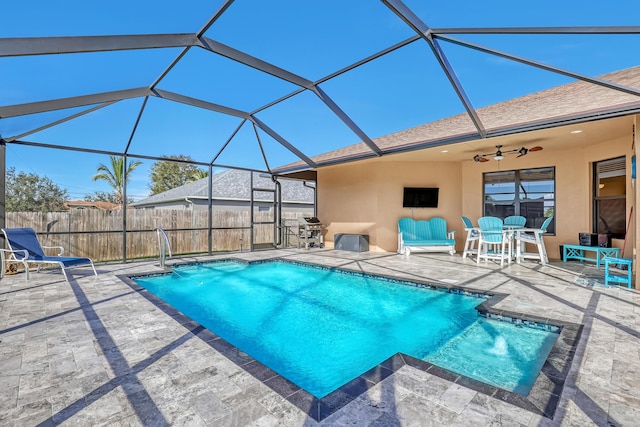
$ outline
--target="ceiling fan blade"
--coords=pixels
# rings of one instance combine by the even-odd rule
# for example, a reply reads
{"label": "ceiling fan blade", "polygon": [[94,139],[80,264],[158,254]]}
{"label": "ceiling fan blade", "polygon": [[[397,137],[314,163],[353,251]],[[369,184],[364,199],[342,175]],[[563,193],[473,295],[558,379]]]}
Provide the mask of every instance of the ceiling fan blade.
{"label": "ceiling fan blade", "polygon": [[530,151],[539,151],[543,149],[544,148],[540,146],[536,146],[531,148],[527,149]]}
{"label": "ceiling fan blade", "polygon": [[487,162],[490,160],[485,157],[479,157],[481,158],[477,161],[482,162]]}
{"label": "ceiling fan blade", "polygon": [[518,158],[523,156],[527,154],[529,150],[527,148],[523,147],[522,148],[515,150],[514,151],[520,154],[516,157]]}

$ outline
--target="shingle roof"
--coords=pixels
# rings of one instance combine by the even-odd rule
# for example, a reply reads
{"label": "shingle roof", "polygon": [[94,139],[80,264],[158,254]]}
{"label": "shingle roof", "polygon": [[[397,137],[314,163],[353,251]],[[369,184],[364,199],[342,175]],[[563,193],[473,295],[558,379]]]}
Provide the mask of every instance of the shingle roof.
{"label": "shingle roof", "polygon": [[[236,200],[250,200],[250,183],[248,171],[231,169],[217,173],[212,176],[213,199]],[[199,198],[208,199],[208,178],[204,178],[146,198],[131,205],[136,206],[166,202],[188,198],[195,199]],[[282,191],[282,201],[289,203],[314,203],[314,190],[304,186],[302,181],[286,180],[280,180]],[[272,189],[274,186],[271,179],[254,172],[253,176],[254,188]],[[269,201],[273,199],[271,193],[257,192],[254,196],[255,200]]]}
{"label": "shingle roof", "polygon": [[[547,123],[554,121],[561,125],[562,121],[577,116],[586,116],[597,117],[601,113],[613,110],[631,110],[640,108],[640,97],[583,81],[576,82],[556,87],[477,109],[477,113],[486,129],[493,132],[498,132],[502,129],[519,126],[531,126],[543,121]],[[373,140],[383,152],[390,153],[402,150],[419,149],[429,145],[440,145],[481,138],[468,115],[464,113],[439,120],[377,138]],[[350,159],[356,160],[364,156],[373,156],[371,150],[363,142],[311,157],[320,166]],[[640,88],[640,66],[601,75],[599,79],[634,88]],[[280,172],[309,168],[304,162],[295,162],[275,169]]]}

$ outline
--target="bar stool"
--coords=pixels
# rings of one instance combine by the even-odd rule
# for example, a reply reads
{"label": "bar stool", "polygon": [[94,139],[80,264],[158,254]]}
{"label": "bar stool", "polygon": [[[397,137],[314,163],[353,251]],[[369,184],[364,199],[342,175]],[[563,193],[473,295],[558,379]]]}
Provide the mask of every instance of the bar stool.
{"label": "bar stool", "polygon": [[[626,258],[605,257],[603,260],[605,265],[605,286],[609,286],[609,282],[619,283],[623,284],[626,283],[628,288],[631,288],[632,278],[632,259]],[[625,275],[614,274],[609,272],[609,266],[610,264],[622,266],[626,266],[627,274]]]}

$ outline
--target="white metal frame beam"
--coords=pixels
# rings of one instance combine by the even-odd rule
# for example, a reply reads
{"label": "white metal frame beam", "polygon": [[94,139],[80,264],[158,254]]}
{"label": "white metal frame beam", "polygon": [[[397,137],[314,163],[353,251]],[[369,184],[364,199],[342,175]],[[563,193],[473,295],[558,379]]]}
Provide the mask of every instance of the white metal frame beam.
{"label": "white metal frame beam", "polygon": [[125,35],[103,36],[87,36],[77,37],[73,36],[59,37],[8,38],[0,38],[0,57],[65,54],[145,49],[170,48],[200,45],[198,38],[193,34],[157,34],[155,35]]}
{"label": "white metal frame beam", "polygon": [[578,73],[552,66],[546,64],[503,52],[495,49],[489,48],[473,43],[464,41],[448,36],[435,36],[438,38],[449,42],[455,44],[469,48],[517,62],[537,68],[552,72],[579,80],[633,95],[640,96],[640,90],[629,87],[597,78],[588,76]]}
{"label": "white metal frame beam", "polygon": [[[372,156],[380,156],[394,151],[381,149],[319,85],[358,67],[421,39],[427,42],[432,52],[475,126],[481,139],[495,135],[485,129],[477,113],[442,49],[439,42],[444,41],[600,86],[640,97],[640,90],[556,67],[452,37],[447,34],[640,34],[640,26],[537,27],[461,28],[430,28],[400,0],[380,0],[417,34],[315,81],[310,80],[265,61],[204,36],[205,32],[221,17],[234,1],[226,0],[196,33],[62,37],[0,38],[0,57],[64,54],[182,47],[181,52],[148,87],[128,89],[0,107],[0,119],[85,106],[90,108],[5,140],[10,142],[108,106],[121,100],[141,97],[145,99],[124,151],[127,155],[149,97],[152,96],[243,119],[240,126],[248,120],[268,134],[311,167],[317,167],[316,163],[280,135],[257,118],[256,114],[299,94],[306,90],[313,92],[337,117],[369,147]],[[192,47],[198,47],[295,85],[298,89],[250,112],[244,111],[160,89],[156,87]],[[237,133],[236,129],[213,159],[212,165]],[[508,127],[507,132],[522,131],[522,126]],[[555,122],[550,118],[549,126]]]}
{"label": "white metal frame beam", "polygon": [[428,43],[435,57],[464,107],[471,120],[478,131],[482,138],[486,138],[486,131],[478,114],[477,113],[456,74],[439,44],[432,36],[431,29],[419,18],[400,0],[380,0],[411,28],[422,38]]}
{"label": "white metal frame beam", "polygon": [[138,88],[115,91],[57,99],[0,107],[0,119],[20,116],[77,107],[111,102],[152,95],[149,88]]}

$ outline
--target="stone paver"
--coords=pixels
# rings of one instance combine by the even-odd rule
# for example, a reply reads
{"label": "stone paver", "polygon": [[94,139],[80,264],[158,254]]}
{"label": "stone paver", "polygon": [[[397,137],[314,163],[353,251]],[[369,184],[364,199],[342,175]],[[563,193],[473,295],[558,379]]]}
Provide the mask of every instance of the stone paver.
{"label": "stone paver", "polygon": [[554,262],[544,267],[534,263],[513,264],[501,269],[494,263],[480,263],[445,254],[416,254],[408,256],[386,253],[356,253],[314,249],[269,251],[224,255],[251,260],[279,257],[378,274],[508,294],[496,308],[580,324],[584,327],[555,414],[551,419],[405,364],[319,423],[242,367],[252,359],[237,350],[230,361],[210,343],[217,338],[193,322],[186,322],[171,308],[154,304],[116,276],[160,270],[156,262],[98,265],[99,275],[97,279],[80,269],[72,272],[70,283],[65,282],[59,271],[34,272],[27,284],[23,274],[5,276],[0,284],[0,425],[240,426],[540,426],[636,426],[640,417],[640,401],[637,396],[640,380],[640,293],[631,289],[602,286],[603,271],[578,263]]}

